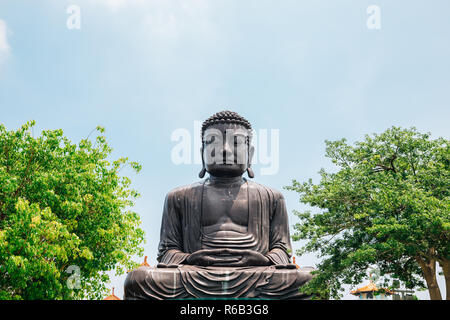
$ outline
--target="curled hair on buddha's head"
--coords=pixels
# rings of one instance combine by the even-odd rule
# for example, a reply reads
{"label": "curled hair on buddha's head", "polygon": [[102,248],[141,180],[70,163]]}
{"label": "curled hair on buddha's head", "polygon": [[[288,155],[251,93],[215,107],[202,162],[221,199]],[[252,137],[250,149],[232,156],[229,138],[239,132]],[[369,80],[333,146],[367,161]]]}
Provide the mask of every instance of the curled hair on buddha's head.
{"label": "curled hair on buddha's head", "polygon": [[225,110],[216,113],[204,121],[201,130],[201,134],[202,142],[204,137],[204,133],[208,127],[212,126],[216,124],[220,124],[229,123],[241,125],[248,130],[249,140],[251,139],[252,135],[252,128],[250,122],[246,119],[241,116],[237,113],[232,111]]}

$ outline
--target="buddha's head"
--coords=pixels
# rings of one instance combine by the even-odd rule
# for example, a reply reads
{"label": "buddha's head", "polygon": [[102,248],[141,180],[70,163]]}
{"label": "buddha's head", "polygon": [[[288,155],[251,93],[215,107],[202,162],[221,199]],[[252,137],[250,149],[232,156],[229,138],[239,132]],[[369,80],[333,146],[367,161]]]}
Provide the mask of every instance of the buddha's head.
{"label": "buddha's head", "polygon": [[203,167],[199,175],[202,179],[206,172],[215,177],[232,177],[241,176],[246,170],[250,178],[253,178],[253,172],[251,168],[251,160],[254,152],[254,148],[251,144],[252,130],[250,123],[238,114],[230,111],[222,111],[213,115],[203,122],[201,134],[202,136],[202,146],[201,150]]}

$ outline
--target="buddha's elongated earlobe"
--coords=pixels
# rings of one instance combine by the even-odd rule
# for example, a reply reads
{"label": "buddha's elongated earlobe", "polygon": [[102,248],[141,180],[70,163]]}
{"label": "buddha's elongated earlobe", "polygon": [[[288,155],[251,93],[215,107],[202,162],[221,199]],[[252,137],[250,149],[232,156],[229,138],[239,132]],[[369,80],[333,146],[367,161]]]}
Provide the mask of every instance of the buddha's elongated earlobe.
{"label": "buddha's elongated earlobe", "polygon": [[254,178],[254,173],[251,167],[248,167],[247,169],[247,173],[249,178]]}
{"label": "buddha's elongated earlobe", "polygon": [[202,146],[200,151],[201,151],[202,164],[202,168],[200,172],[199,173],[199,178],[203,179],[206,173],[205,164],[204,166],[203,150],[203,146]]}
{"label": "buddha's elongated earlobe", "polygon": [[253,146],[249,146],[248,152],[248,156],[247,173],[249,178],[254,178],[254,172],[252,168],[251,167],[251,162],[254,154],[254,150],[255,150]]}

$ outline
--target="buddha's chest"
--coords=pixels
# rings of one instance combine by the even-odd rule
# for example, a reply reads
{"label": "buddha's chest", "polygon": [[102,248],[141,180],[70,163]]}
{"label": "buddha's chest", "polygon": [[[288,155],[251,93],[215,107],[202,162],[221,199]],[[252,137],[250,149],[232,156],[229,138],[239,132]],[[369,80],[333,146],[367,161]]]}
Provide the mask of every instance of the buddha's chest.
{"label": "buddha's chest", "polygon": [[235,224],[241,226],[248,226],[248,197],[246,185],[241,186],[230,188],[218,188],[210,186],[205,187],[203,194],[202,215],[202,226],[208,226],[222,224]]}

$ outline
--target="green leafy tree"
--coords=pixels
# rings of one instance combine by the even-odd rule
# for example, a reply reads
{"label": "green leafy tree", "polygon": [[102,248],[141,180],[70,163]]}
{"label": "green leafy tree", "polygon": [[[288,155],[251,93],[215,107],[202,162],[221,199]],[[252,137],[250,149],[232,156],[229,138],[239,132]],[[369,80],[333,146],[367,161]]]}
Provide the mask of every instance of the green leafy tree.
{"label": "green leafy tree", "polygon": [[317,185],[310,180],[303,183],[294,180],[292,185],[285,188],[299,193],[301,202],[318,210],[314,215],[311,211],[295,212],[301,221],[295,225],[294,240],[303,240],[304,244],[299,253],[316,252],[321,259],[316,276],[303,290],[324,297],[340,298],[343,284],[355,285],[364,280],[367,268],[377,266],[382,276],[403,281],[408,288],[428,288],[431,299],[442,299],[436,278],[436,263],[442,267],[446,282],[447,300],[450,296],[450,203],[449,199],[450,163],[449,141],[443,138],[431,139],[430,134],[419,133],[415,128],[407,129],[393,127],[378,135],[366,136],[364,141],[349,145],[345,139],[337,141],[326,141],[326,155],[338,169],[334,172],[320,171],[320,181]]}
{"label": "green leafy tree", "polygon": [[139,194],[130,187],[130,178],[119,176],[120,169],[127,165],[137,172],[141,169],[140,165],[123,157],[111,163],[107,159],[112,150],[107,144],[101,127],[97,127],[98,135],[93,143],[88,139],[82,139],[77,146],[63,136],[62,130],[43,131],[39,137],[34,137],[29,133],[35,122],[29,122],[16,131],[8,131],[0,124],[0,299],[98,299],[104,297],[109,279],[107,272],[114,269],[120,274],[136,265],[130,258],[134,255],[142,255],[143,250],[140,246],[144,238],[144,233],[140,226],[140,217],[130,210]]}

